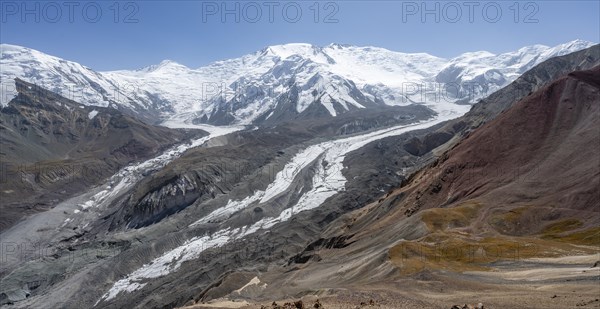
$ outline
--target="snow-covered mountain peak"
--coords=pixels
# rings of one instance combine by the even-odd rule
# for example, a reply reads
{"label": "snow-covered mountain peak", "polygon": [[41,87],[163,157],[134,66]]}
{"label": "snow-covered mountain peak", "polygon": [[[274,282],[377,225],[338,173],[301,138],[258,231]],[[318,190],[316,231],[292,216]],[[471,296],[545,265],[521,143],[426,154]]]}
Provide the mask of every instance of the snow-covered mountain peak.
{"label": "snow-covered mountain peak", "polygon": [[517,50],[515,53],[521,53],[519,54],[530,53],[534,52],[543,51],[549,49],[550,47],[545,45],[539,44],[533,44],[535,45],[531,45],[523,47]]}
{"label": "snow-covered mountain peak", "polygon": [[500,54],[495,54],[488,52],[477,52],[465,53],[454,58],[444,65],[435,78],[436,82],[445,84],[468,85],[470,88],[473,84],[483,90],[479,95],[473,96],[472,102],[481,96],[484,96],[503,87],[534,66],[552,57],[560,56],[590,47],[595,43],[580,40],[570,42],[553,47],[537,44],[524,47],[517,50]]}
{"label": "snow-covered mountain peak", "polygon": [[275,57],[281,60],[289,58],[294,56],[297,60],[304,59],[308,59],[315,62],[325,64],[332,64],[336,62],[329,56],[325,53],[323,48],[318,46],[302,43],[289,43],[291,44],[277,45],[269,46],[264,49],[264,55],[270,57]]}
{"label": "snow-covered mountain peak", "polygon": [[451,59],[449,63],[466,62],[471,62],[476,61],[483,58],[494,57],[497,55],[493,53],[488,51],[476,51],[474,52],[467,52],[460,55]]}
{"label": "snow-covered mountain peak", "polygon": [[331,43],[324,48],[327,48],[341,49],[345,48],[352,47],[352,45],[343,43]]}
{"label": "snow-covered mountain peak", "polygon": [[558,45],[553,47],[549,47],[544,51],[542,56],[547,58],[556,56],[560,56],[565,55],[572,52],[590,47],[598,43],[595,43],[583,40],[578,39]]}
{"label": "snow-covered mountain peak", "polygon": [[144,72],[149,72],[164,71],[169,70],[167,71],[186,70],[190,70],[187,66],[183,65],[172,60],[167,59],[160,62],[160,63],[156,65],[151,65],[137,70],[135,71]]}
{"label": "snow-covered mountain peak", "polygon": [[592,42],[584,40],[579,39],[575,39],[575,40],[561,44],[558,45],[554,48],[563,49],[575,49],[579,50],[590,46],[595,44],[597,44]]}
{"label": "snow-covered mountain peak", "polygon": [[[43,64],[52,63],[52,64],[56,63],[67,62],[67,61],[61,59],[41,52],[30,48],[15,45],[7,44],[0,44],[0,52],[3,65],[10,65],[16,62],[35,63],[39,63]],[[3,71],[7,69],[9,68],[3,68]]]}
{"label": "snow-covered mountain peak", "polygon": [[302,43],[288,43],[290,44],[275,45],[269,46],[265,48],[266,52],[273,55],[280,57],[284,59],[292,55],[301,55],[299,56],[315,54],[320,48],[316,46],[310,44]]}
{"label": "snow-covered mountain peak", "polygon": [[0,48],[1,52],[0,65],[0,84],[2,91],[0,99],[0,105],[4,106],[17,94],[14,79],[19,78],[61,95],[67,98],[89,105],[106,107],[112,104],[116,104],[127,109],[134,109],[137,104],[129,95],[124,93],[114,81],[91,69],[78,63],[52,56],[30,48],[6,44],[2,44]]}
{"label": "snow-covered mountain peak", "polygon": [[3,55],[6,52],[16,52],[30,50],[29,48],[24,47],[16,45],[2,43],[1,45],[0,43],[0,51]]}

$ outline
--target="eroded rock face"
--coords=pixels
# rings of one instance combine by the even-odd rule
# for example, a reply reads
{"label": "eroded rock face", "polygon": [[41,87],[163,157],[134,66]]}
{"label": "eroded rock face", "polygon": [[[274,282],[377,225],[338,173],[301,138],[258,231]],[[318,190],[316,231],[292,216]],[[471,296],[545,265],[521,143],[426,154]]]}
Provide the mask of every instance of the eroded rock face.
{"label": "eroded rock face", "polygon": [[[570,209],[583,209],[597,203],[589,193],[589,185],[596,182],[594,171],[587,168],[587,160],[569,160],[568,157],[579,156],[596,156],[588,146],[598,136],[588,129],[598,125],[596,116],[600,111],[600,98],[598,90],[600,72],[598,68],[593,70],[572,72],[521,100],[504,113],[479,128],[442,157],[434,168],[439,172],[429,183],[430,189],[421,190],[433,193],[424,196],[443,205],[448,197],[459,195],[461,199],[483,195],[497,189],[501,183],[508,191],[504,198],[508,199],[516,193],[509,190],[511,183],[522,181],[520,188],[513,188],[519,192],[530,186],[529,199],[549,202],[568,199]],[[561,179],[577,174],[569,179],[567,187],[563,187],[556,178],[560,170]],[[578,183],[578,190],[572,191],[566,188]],[[502,171],[519,171],[518,177],[511,173]],[[531,187],[536,183],[541,185],[535,188]],[[561,190],[568,190],[560,194]]]}
{"label": "eroded rock face", "polygon": [[[218,194],[222,194],[230,190],[231,184],[224,182],[222,176],[224,172],[217,167],[213,167],[209,170],[192,171],[166,179],[157,178],[147,184],[148,187],[142,186],[124,202],[123,213],[118,215],[123,217],[123,225],[129,228],[139,228],[159,222],[163,219],[187,207],[195,202],[199,199],[209,199],[213,198]],[[113,228],[117,228],[120,224],[119,220],[113,223]],[[142,192],[146,192],[142,197],[137,196]]]}
{"label": "eroded rock face", "polygon": [[424,136],[423,140],[416,137],[414,137],[408,142],[403,146],[406,151],[412,155],[417,156],[422,156],[428,153],[437,147],[444,144],[452,138],[455,134],[448,132],[433,132]]}

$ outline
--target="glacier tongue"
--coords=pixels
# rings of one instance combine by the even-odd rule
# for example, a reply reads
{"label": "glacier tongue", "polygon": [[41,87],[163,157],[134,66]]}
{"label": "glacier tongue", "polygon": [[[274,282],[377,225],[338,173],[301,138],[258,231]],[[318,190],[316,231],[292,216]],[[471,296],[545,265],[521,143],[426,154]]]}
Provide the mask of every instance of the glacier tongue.
{"label": "glacier tongue", "polygon": [[[279,223],[290,220],[294,214],[319,207],[326,199],[344,190],[346,180],[342,173],[345,155],[364,146],[369,143],[386,137],[398,135],[413,130],[423,129],[460,116],[468,111],[468,106],[449,104],[440,108],[438,115],[430,119],[409,125],[403,125],[380,130],[373,132],[325,142],[310,146],[293,157],[276,176],[274,180],[264,191],[258,190],[251,195],[240,201],[230,201],[224,206],[191,224],[189,228],[218,219],[222,219],[255,203],[266,203],[287,190],[293,180],[300,174],[303,169],[316,162],[317,170],[312,180],[312,188],[303,194],[295,205],[284,210],[276,217],[267,217],[246,226],[222,229],[212,235],[196,237],[154,259],[124,278],[116,282],[97,302],[109,300],[124,292],[132,292],[145,286],[145,280],[161,277],[177,270],[184,262],[198,258],[203,251],[212,248],[221,247],[231,241],[243,238],[260,230],[268,229]],[[325,168],[321,162],[328,162]]]}

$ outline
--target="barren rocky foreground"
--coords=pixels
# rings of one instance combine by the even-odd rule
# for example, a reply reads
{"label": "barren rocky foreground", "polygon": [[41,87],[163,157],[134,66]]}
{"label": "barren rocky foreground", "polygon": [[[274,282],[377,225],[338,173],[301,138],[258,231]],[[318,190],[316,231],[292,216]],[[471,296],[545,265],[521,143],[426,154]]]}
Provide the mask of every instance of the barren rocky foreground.
{"label": "barren rocky foreground", "polygon": [[[229,298],[221,298],[202,303],[181,307],[189,309],[230,308],[262,309],[267,308],[330,308],[334,309],[363,308],[405,309],[412,308],[476,308],[481,304],[485,308],[600,308],[599,286],[600,278],[600,254],[567,257],[515,260],[499,263],[484,271],[472,271],[461,273],[443,270],[432,271],[426,269],[401,279],[369,285],[349,285],[342,288],[317,288],[298,293],[298,297],[260,301],[256,301],[243,297],[244,293],[261,287],[260,280],[250,280],[238,294],[232,293]],[[290,290],[294,290],[294,284],[290,282]]]}

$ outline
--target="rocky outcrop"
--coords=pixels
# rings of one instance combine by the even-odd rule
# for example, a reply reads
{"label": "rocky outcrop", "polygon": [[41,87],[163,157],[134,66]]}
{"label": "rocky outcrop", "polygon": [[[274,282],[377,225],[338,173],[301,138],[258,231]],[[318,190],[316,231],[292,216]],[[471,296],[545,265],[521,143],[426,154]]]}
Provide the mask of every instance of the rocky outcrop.
{"label": "rocky outcrop", "polygon": [[419,137],[414,137],[406,143],[403,146],[406,151],[412,155],[417,156],[422,156],[428,153],[439,146],[442,145],[448,141],[453,137],[452,133],[440,131],[441,132],[433,132],[426,135],[422,141]]}

